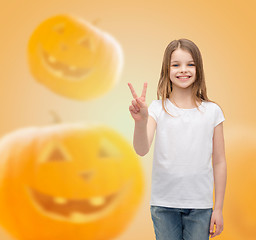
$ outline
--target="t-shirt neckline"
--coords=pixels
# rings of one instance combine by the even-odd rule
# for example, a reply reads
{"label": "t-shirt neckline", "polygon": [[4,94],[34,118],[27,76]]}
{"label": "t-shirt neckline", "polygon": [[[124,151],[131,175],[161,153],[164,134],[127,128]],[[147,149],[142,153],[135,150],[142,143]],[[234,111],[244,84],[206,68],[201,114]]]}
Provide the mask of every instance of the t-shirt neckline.
{"label": "t-shirt neckline", "polygon": [[[196,108],[198,107],[186,109],[177,107],[177,106],[172,103],[168,97],[167,99],[172,106],[177,109],[186,111],[198,109]],[[199,104],[198,108],[201,108],[204,102],[202,101],[200,105]]]}

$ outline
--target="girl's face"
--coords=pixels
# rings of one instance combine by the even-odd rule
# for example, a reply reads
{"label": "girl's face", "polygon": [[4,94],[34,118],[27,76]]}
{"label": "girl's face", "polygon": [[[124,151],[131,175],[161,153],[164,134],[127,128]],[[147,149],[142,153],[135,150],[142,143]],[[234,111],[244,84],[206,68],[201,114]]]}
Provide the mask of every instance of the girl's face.
{"label": "girl's face", "polygon": [[190,53],[181,49],[180,47],[173,52],[171,56],[170,71],[170,78],[172,82],[172,86],[174,87],[185,88],[189,87],[195,81],[196,77],[196,68],[192,57]]}

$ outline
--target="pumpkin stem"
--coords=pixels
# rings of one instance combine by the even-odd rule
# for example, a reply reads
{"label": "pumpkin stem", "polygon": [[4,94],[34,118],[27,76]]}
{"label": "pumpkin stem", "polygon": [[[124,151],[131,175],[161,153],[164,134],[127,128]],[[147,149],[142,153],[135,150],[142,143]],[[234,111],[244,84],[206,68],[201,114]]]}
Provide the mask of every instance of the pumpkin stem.
{"label": "pumpkin stem", "polygon": [[93,21],[92,22],[93,25],[98,25],[99,21],[100,23],[100,18],[98,18]]}
{"label": "pumpkin stem", "polygon": [[61,123],[62,122],[61,119],[57,113],[53,110],[49,110],[49,111],[53,118],[53,123]]}

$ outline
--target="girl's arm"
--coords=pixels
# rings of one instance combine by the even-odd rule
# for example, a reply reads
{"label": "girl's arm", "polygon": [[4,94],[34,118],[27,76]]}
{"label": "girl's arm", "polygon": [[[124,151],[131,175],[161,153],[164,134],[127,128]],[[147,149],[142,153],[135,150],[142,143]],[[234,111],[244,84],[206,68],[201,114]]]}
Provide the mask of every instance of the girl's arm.
{"label": "girl's arm", "polygon": [[213,142],[213,152],[212,156],[213,166],[214,177],[215,189],[215,204],[214,209],[218,210],[217,209],[222,211],[223,207],[224,198],[226,185],[227,171],[226,161],[225,156],[225,149],[223,131],[223,123],[220,123],[219,125],[215,127],[214,131]]}
{"label": "girl's arm", "polygon": [[156,127],[156,122],[148,113],[148,108],[146,102],[145,103],[146,95],[147,84],[145,81],[141,97],[138,97],[131,83],[127,83],[131,91],[132,95],[134,99],[132,101],[132,105],[130,105],[129,110],[132,116],[135,121],[133,144],[135,150],[138,155],[143,156],[147,154],[150,148],[153,138]]}
{"label": "girl's arm", "polygon": [[[214,237],[220,234],[223,230],[223,218],[222,214],[224,198],[226,185],[227,173],[227,169],[225,155],[225,149],[223,131],[223,123],[220,123],[220,124],[216,126],[214,130],[213,143],[213,152],[212,157],[214,177],[215,191],[215,203],[214,210],[211,217],[210,231],[211,237]],[[216,229],[214,233],[213,232],[214,228],[214,224],[216,225]]]}
{"label": "girl's arm", "polygon": [[138,155],[143,156],[147,154],[149,150],[153,140],[154,134],[156,127],[156,123],[154,119],[150,116],[148,116],[148,119],[144,121],[135,121],[134,135],[133,144],[135,150]]}

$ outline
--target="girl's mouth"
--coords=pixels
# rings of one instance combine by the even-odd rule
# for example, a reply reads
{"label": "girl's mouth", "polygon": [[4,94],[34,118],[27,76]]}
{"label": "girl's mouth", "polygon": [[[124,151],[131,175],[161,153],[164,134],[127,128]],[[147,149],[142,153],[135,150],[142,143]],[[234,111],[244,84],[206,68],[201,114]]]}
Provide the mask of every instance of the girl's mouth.
{"label": "girl's mouth", "polygon": [[189,79],[190,78],[192,77],[190,76],[186,76],[188,77],[176,77],[180,80],[185,81]]}
{"label": "girl's mouth", "polygon": [[190,76],[183,77],[179,76],[177,78],[185,79],[184,78],[186,79],[192,77]]}

